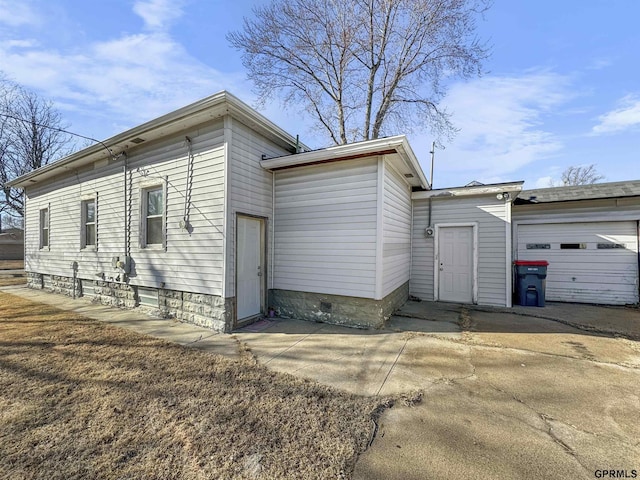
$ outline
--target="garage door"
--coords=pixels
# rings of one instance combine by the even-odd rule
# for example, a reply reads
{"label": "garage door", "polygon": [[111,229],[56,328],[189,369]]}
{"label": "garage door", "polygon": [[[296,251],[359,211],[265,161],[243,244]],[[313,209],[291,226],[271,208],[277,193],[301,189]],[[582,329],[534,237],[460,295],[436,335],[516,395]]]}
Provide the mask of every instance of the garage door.
{"label": "garage door", "polygon": [[606,222],[518,225],[517,256],[518,260],[547,260],[549,264],[546,287],[546,300],[559,301],[609,304],[629,304],[638,302],[638,250],[636,221],[630,222]]}

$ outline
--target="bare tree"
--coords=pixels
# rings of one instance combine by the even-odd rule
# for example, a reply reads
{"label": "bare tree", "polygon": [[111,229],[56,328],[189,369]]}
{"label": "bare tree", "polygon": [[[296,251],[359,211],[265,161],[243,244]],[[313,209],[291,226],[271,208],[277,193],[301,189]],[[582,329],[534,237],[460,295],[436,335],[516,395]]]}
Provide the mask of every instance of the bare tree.
{"label": "bare tree", "polygon": [[475,38],[476,18],[489,7],[489,0],[273,0],[269,5],[254,7],[254,19],[245,18],[242,31],[230,32],[227,37],[232,46],[243,52],[243,62],[262,102],[276,93],[282,94],[285,105],[304,107],[315,119],[319,128],[337,144],[376,138],[402,130],[409,131],[426,123],[438,136],[450,137],[455,131],[448,114],[439,104],[446,92],[446,82],[453,78],[468,78],[482,74],[482,61],[488,57],[488,48]]}
{"label": "bare tree", "polygon": [[599,173],[596,169],[595,164],[593,164],[586,166],[570,166],[565,169],[561,176],[562,187],[563,186],[588,185],[597,183],[601,180],[605,179],[605,176]]}
{"label": "bare tree", "polygon": [[0,192],[0,212],[10,216],[23,217],[23,197],[20,190],[6,185],[8,181],[42,166],[46,165],[70,152],[71,137],[62,131],[65,127],[60,114],[53,106],[51,102],[43,100],[35,94],[0,76],[0,184],[2,188]]}

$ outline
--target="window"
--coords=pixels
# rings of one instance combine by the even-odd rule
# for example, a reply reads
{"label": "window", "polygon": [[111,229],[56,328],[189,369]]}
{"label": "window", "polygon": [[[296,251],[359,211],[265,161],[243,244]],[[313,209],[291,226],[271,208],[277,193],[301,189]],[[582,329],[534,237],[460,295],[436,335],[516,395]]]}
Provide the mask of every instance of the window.
{"label": "window", "polygon": [[49,248],[49,208],[45,208],[40,210],[40,248]]}
{"label": "window", "polygon": [[153,245],[164,245],[164,189],[160,186],[145,190],[143,195],[145,224],[144,227],[144,240],[143,244],[146,246]]}
{"label": "window", "polygon": [[96,203],[95,199],[82,201],[82,248],[92,247],[96,248]]}
{"label": "window", "polygon": [[586,243],[561,243],[559,247],[563,250],[568,249],[572,250],[573,249],[586,249],[587,247]]}

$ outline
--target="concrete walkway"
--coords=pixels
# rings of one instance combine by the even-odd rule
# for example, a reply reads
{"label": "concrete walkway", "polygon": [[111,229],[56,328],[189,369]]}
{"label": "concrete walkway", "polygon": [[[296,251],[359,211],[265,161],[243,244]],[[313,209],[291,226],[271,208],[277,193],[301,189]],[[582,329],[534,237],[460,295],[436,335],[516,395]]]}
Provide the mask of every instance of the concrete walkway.
{"label": "concrete walkway", "polygon": [[384,330],[362,330],[284,319],[264,320],[227,335],[170,320],[150,318],[141,312],[119,310],[23,287],[2,287],[3,291],[153,336],[230,357],[238,356],[238,342],[244,343],[262,363],[275,370],[300,376],[361,395],[391,395],[418,390],[423,392],[423,402],[411,408],[399,404],[382,415],[374,442],[358,460],[353,477],[360,479],[485,478],[522,479],[555,478],[593,478],[597,469],[640,470],[640,425],[636,419],[640,408],[640,343],[631,339],[639,332],[640,313],[638,309],[553,305],[540,309],[497,309],[425,302],[409,302],[388,323]]}

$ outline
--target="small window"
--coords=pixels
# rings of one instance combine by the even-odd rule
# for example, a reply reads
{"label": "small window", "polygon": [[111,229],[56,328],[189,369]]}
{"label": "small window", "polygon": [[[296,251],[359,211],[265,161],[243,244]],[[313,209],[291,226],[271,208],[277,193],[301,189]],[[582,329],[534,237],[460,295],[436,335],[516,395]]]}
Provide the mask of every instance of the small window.
{"label": "small window", "polygon": [[586,249],[586,244],[584,243],[560,243],[560,248],[564,250],[567,249]]}
{"label": "small window", "polygon": [[597,245],[597,249],[622,249],[626,248],[625,244],[611,243],[598,243]]}
{"label": "small window", "polygon": [[534,244],[529,243],[527,244],[526,245],[526,249],[530,250],[533,249],[550,249],[550,244],[548,243],[532,243]]}
{"label": "small window", "polygon": [[49,248],[49,209],[45,208],[40,210],[40,248]]}
{"label": "small window", "polygon": [[92,247],[96,248],[96,203],[94,198],[90,200],[86,200],[82,202],[82,248]]}
{"label": "small window", "polygon": [[164,191],[162,187],[156,187],[144,191],[143,199],[144,205],[145,228],[144,237],[144,245],[164,245]]}

